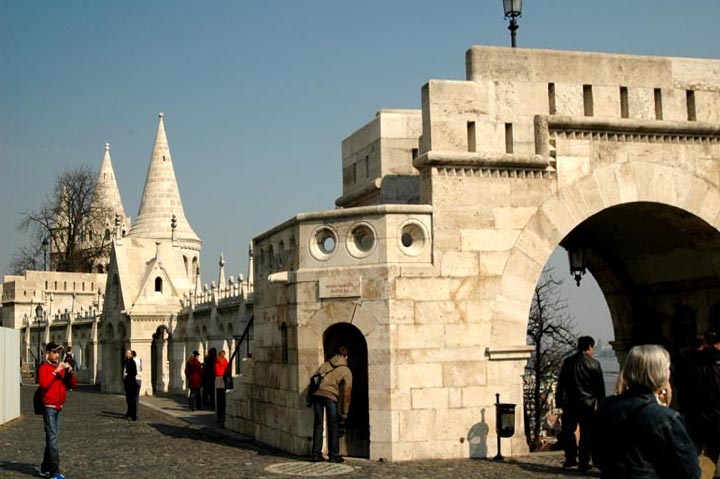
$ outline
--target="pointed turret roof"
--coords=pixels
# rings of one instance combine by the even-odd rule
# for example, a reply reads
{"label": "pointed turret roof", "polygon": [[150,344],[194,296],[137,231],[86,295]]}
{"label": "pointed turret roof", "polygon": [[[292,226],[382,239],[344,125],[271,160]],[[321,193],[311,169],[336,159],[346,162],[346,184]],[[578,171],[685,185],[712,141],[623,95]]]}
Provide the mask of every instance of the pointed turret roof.
{"label": "pointed turret roof", "polygon": [[174,214],[178,220],[175,235],[176,241],[199,249],[201,241],[188,222],[185,215],[173,167],[169,148],[164,126],[163,113],[160,113],[158,128],[149,166],[141,203],[136,220],[128,234],[129,237],[143,238],[157,240],[172,240],[171,221]]}
{"label": "pointed turret roof", "polygon": [[106,142],[105,150],[97,182],[94,198],[101,199],[107,208],[111,209],[113,213],[119,214],[123,219],[125,216],[125,212],[116,180],[112,164],[110,153],[110,145]]}

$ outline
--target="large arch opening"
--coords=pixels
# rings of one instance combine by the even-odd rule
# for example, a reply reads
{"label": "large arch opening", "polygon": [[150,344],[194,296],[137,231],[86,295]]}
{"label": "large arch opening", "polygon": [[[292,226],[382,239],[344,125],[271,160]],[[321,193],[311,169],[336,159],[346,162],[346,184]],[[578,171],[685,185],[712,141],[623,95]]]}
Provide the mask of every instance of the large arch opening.
{"label": "large arch opening", "polygon": [[[574,323],[576,335],[591,335],[596,341],[596,356],[603,368],[607,393],[612,394],[617,378],[617,373],[631,347],[638,344],[660,344],[670,352],[674,363],[690,349],[696,336],[710,330],[720,330],[720,232],[713,226],[697,216],[680,208],[656,202],[632,202],[609,207],[585,219],[564,236],[543,269],[553,268],[553,277],[563,281],[558,290]],[[568,260],[568,251],[579,252],[587,272],[576,286]],[[544,422],[546,428],[554,423],[555,416],[550,400]],[[547,279],[544,273],[537,282],[536,291]],[[526,417],[526,429],[535,424],[534,418]],[[526,385],[535,383],[526,377]]]}
{"label": "large arch opening", "polygon": [[345,426],[345,434],[340,440],[340,453],[347,456],[369,458],[370,442],[368,380],[368,349],[366,340],[360,329],[349,323],[336,323],[326,329],[323,335],[323,350],[325,361],[329,360],[338,350],[339,346],[345,346],[349,349],[348,365],[353,375],[352,394],[351,404]]}
{"label": "large arch opening", "polygon": [[720,232],[702,219],[680,208],[653,202],[634,202],[608,208],[588,218],[572,230],[560,243],[565,248],[584,248],[586,266],[598,283],[607,302],[612,321],[614,336],[613,346],[621,363],[630,347],[637,344],[653,343],[663,345],[675,356],[682,353],[691,343],[696,334],[718,327],[711,313],[720,301]]}

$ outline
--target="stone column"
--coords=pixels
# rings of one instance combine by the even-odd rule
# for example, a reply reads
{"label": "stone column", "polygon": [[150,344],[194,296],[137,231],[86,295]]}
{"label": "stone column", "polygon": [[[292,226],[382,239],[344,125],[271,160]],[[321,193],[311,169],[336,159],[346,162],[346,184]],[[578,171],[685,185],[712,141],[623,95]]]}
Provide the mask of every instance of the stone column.
{"label": "stone column", "polygon": [[184,366],[187,357],[192,350],[186,352],[185,343],[181,341],[170,340],[169,343],[170,366],[169,377],[169,391],[173,393],[181,393],[185,390],[184,373]]}
{"label": "stone column", "polygon": [[142,366],[142,379],[140,393],[141,396],[147,395],[148,396],[152,395],[153,389],[151,384],[152,378],[151,350],[152,344],[152,340],[132,340],[131,342],[130,349],[135,350],[138,358],[140,358]]}

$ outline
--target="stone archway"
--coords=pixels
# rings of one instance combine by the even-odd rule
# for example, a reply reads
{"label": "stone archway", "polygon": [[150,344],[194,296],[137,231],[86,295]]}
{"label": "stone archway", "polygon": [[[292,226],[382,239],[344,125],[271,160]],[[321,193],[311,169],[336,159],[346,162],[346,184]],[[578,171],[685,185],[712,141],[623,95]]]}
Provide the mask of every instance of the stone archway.
{"label": "stone archway", "polygon": [[366,340],[362,332],[356,327],[349,323],[336,323],[327,328],[323,334],[323,352],[325,360],[330,359],[338,350],[341,345],[349,349],[348,365],[353,375],[352,398],[348,416],[345,427],[346,432],[341,441],[341,454],[349,456],[369,458],[370,436],[368,382],[368,348]]}
{"label": "stone archway", "polygon": [[510,344],[524,339],[532,290],[548,257],[556,245],[586,247],[587,267],[598,282],[609,306],[616,338],[614,345],[621,362],[628,347],[636,343],[659,342],[673,352],[681,350],[689,338],[678,333],[678,324],[693,325],[698,332],[710,327],[710,303],[720,292],[720,191],[715,184],[683,169],[650,162],[614,164],[599,168],[589,175],[561,189],[541,205],[518,236],[504,270],[493,321],[493,340],[495,344]]}
{"label": "stone archway", "polygon": [[165,325],[161,325],[156,330],[152,337],[151,350],[151,386],[153,395],[168,392],[169,384],[169,359],[170,349],[169,344],[172,338],[170,331]]}

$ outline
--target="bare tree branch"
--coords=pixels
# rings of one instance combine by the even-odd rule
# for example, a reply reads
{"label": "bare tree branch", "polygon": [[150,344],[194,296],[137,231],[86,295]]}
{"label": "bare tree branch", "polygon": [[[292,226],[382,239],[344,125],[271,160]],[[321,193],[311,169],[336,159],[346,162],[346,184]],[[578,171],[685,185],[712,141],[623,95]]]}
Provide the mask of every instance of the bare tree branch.
{"label": "bare tree branch", "polygon": [[64,170],[56,179],[53,190],[46,198],[39,208],[22,212],[17,230],[29,234],[29,242],[14,252],[10,270],[19,275],[29,269],[41,269],[43,262],[43,239],[49,242],[49,263],[50,269],[59,271],[90,272],[99,264],[103,263],[109,254],[110,236],[106,233],[113,221],[114,213],[97,188],[97,174],[86,165]]}
{"label": "bare tree branch", "polygon": [[574,323],[568,311],[567,300],[561,296],[560,286],[563,281],[557,279],[552,268],[545,268],[534,292],[528,323],[527,335],[529,344],[536,347],[526,367],[524,378],[524,390],[525,416],[528,442],[532,451],[540,447],[540,436],[543,420],[550,411],[550,402],[563,360],[574,348],[576,341],[576,335],[574,331]]}

